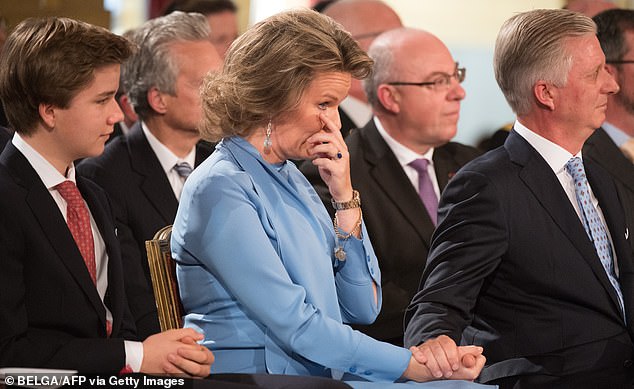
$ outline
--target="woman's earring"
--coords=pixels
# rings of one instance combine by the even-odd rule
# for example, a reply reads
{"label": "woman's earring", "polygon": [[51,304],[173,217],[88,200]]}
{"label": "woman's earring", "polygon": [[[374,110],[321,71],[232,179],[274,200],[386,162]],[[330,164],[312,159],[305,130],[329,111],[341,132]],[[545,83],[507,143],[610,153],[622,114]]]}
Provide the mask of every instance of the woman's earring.
{"label": "woman's earring", "polygon": [[272,130],[272,123],[270,119],[267,126],[265,138],[263,143],[264,151],[265,154],[269,154],[271,150],[272,143],[270,138]]}

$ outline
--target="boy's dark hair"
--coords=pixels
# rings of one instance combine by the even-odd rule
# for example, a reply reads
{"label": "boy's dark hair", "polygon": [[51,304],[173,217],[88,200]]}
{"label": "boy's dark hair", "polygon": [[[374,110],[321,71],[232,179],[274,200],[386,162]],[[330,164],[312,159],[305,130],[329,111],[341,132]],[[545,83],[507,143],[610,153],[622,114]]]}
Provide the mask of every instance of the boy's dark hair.
{"label": "boy's dark hair", "polygon": [[112,33],[104,28],[71,19],[58,17],[47,18],[30,18],[23,21],[18,25],[7,39],[0,57],[0,98],[3,102],[9,123],[16,132],[27,135],[34,131],[39,120],[39,105],[43,103],[66,109],[74,96],[93,81],[95,70],[108,65],[120,64],[131,55],[132,47],[128,40]]}

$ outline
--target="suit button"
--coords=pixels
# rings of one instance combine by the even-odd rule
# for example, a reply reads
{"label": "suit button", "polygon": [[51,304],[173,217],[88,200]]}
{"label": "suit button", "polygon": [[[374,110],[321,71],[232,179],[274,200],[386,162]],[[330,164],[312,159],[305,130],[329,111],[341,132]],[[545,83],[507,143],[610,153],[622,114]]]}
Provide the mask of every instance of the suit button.
{"label": "suit button", "polygon": [[368,375],[368,376],[373,374],[372,371],[366,371],[365,370],[364,375]]}
{"label": "suit button", "polygon": [[356,367],[353,366],[349,368],[349,370],[351,373],[355,373],[357,371]]}
{"label": "suit button", "polygon": [[634,364],[634,362],[631,360],[625,360],[623,364],[623,365],[625,368],[629,368],[633,366]]}

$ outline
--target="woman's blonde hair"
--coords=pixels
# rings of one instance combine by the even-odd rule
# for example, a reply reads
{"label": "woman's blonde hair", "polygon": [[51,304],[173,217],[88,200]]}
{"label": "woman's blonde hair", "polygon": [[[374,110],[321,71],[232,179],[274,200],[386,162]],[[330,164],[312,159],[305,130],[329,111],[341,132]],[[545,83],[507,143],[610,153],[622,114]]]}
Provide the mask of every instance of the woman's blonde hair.
{"label": "woman's blonde hair", "polygon": [[224,137],[235,135],[245,136],[258,127],[263,126],[270,120],[280,114],[288,112],[297,106],[304,92],[318,73],[327,72],[346,72],[359,79],[367,77],[371,71],[372,61],[349,34],[338,24],[328,17],[311,10],[305,9],[288,11],[277,14],[257,24],[241,36],[232,44],[226,57],[223,69],[220,73],[208,75],[202,89],[204,116],[201,132],[204,139],[215,142]]}

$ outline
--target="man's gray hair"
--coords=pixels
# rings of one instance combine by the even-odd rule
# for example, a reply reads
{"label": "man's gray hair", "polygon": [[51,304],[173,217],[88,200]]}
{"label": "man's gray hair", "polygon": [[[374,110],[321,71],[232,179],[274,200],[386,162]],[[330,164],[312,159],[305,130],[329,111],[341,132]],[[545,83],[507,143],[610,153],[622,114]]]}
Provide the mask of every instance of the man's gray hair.
{"label": "man's gray hair", "polygon": [[534,101],[533,87],[540,80],[546,81],[560,87],[565,86],[572,63],[572,54],[567,52],[565,44],[568,38],[579,37],[590,34],[596,34],[596,26],[592,19],[579,13],[561,9],[539,9],[518,14],[507,20],[502,26],[497,37],[494,54],[494,69],[496,79],[508,103],[517,115],[523,115],[529,112]]}
{"label": "man's gray hair", "polygon": [[201,14],[176,11],[168,15],[149,20],[130,34],[129,38],[138,45],[138,50],[122,67],[123,88],[127,93],[137,114],[142,120],[151,115],[153,111],[148,102],[147,97],[148,91],[152,88],[156,88],[163,93],[175,94],[175,83],[179,70],[176,62],[170,54],[170,45],[176,42],[209,40],[210,28],[206,18]]}

